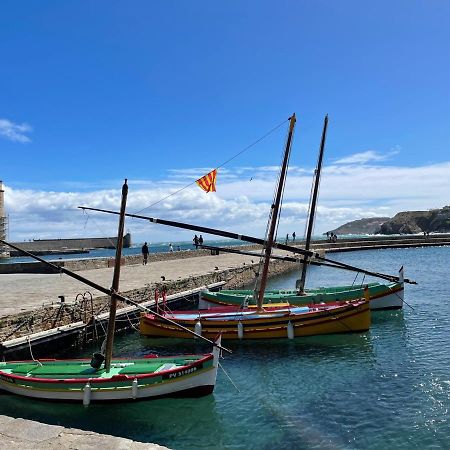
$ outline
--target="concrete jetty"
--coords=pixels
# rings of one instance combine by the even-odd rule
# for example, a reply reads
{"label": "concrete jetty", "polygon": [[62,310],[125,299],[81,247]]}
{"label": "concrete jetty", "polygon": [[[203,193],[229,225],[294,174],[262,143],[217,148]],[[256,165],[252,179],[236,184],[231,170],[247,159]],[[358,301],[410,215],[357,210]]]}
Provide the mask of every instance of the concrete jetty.
{"label": "concrete jetty", "polygon": [[[74,300],[77,294],[89,291],[96,297],[105,295],[101,292],[91,289],[84,284],[63,274],[36,274],[20,273],[18,274],[0,274],[0,281],[2,288],[0,292],[0,317],[18,313],[39,307],[45,302],[59,302],[58,297],[63,295],[67,301]],[[126,292],[141,288],[149,284],[162,283],[162,276],[167,281],[174,281],[206,275],[230,269],[251,265],[255,257],[233,254],[214,255],[202,256],[186,259],[173,259],[151,262],[145,266],[141,263],[130,265],[124,265],[121,270],[120,291]],[[110,288],[113,272],[113,267],[102,267],[104,268],[83,270],[78,272],[83,276],[105,287]]]}
{"label": "concrete jetty", "polygon": [[54,425],[45,424],[35,421],[20,418],[16,418],[0,415],[0,449],[43,450],[78,449],[93,449],[101,448],[113,450],[167,450],[167,448],[156,444],[139,442],[124,438],[77,429]]}

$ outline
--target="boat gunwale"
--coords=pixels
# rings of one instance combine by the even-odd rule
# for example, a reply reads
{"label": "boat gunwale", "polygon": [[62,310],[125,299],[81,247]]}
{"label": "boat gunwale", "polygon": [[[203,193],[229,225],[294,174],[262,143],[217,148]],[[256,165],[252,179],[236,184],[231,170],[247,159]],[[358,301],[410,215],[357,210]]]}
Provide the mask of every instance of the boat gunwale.
{"label": "boat gunwale", "polygon": [[[60,383],[66,384],[83,383],[111,383],[120,381],[158,377],[187,370],[191,368],[199,366],[213,359],[215,356],[212,353],[204,355],[198,360],[188,365],[181,366],[170,369],[157,372],[138,374],[131,375],[127,374],[116,374],[110,377],[99,377],[93,378],[89,377],[79,378],[46,378],[20,375],[5,373],[0,368],[0,377],[3,381],[10,382],[15,382],[13,380],[53,384]],[[4,378],[11,378],[12,380],[10,381]],[[88,361],[90,360],[83,359],[80,361]],[[57,360],[62,362],[68,360]],[[20,362],[25,363],[25,361],[17,361]],[[129,360],[125,358],[122,360]]]}

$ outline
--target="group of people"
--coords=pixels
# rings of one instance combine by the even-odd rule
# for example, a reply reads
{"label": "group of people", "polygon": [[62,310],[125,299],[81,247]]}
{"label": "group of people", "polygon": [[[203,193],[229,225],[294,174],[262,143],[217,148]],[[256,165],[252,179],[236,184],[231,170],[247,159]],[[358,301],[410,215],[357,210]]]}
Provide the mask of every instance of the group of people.
{"label": "group of people", "polygon": [[[294,243],[296,238],[296,234],[294,231],[292,234],[292,242]],[[288,244],[289,240],[289,234],[286,235],[285,244]]]}
{"label": "group of people", "polygon": [[337,235],[332,232],[327,232],[326,235],[329,242],[336,242],[337,240]]}
{"label": "group of people", "polygon": [[[149,248],[147,242],[145,242],[141,249],[141,251],[143,258],[143,265],[147,265],[149,252]],[[169,252],[173,252],[174,250],[173,244],[171,243],[169,243]],[[177,249],[177,251],[181,251],[181,248],[178,244]],[[202,241],[203,243],[203,238]]]}
{"label": "group of people", "polygon": [[199,238],[196,234],[193,239],[193,244],[197,250],[199,245],[202,246],[204,241],[202,235],[199,236]]}

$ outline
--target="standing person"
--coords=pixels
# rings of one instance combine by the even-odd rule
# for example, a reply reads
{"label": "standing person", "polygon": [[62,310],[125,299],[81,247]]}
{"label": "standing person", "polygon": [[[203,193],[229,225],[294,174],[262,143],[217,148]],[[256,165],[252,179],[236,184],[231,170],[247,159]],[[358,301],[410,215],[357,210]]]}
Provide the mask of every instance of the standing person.
{"label": "standing person", "polygon": [[147,265],[147,260],[149,252],[149,249],[146,241],[142,247],[141,251],[143,256],[143,265]]}
{"label": "standing person", "polygon": [[198,242],[200,246],[203,245],[204,240],[203,239],[202,235],[200,235],[198,241]]}
{"label": "standing person", "polygon": [[292,242],[295,242],[296,234],[294,231],[292,234]]}
{"label": "standing person", "polygon": [[289,234],[286,235],[285,244],[288,244],[289,240]]}
{"label": "standing person", "polygon": [[193,239],[193,242],[196,249],[198,249],[199,239],[196,234]]}
{"label": "standing person", "polygon": [[173,246],[171,242],[169,245],[169,252],[173,252]]}

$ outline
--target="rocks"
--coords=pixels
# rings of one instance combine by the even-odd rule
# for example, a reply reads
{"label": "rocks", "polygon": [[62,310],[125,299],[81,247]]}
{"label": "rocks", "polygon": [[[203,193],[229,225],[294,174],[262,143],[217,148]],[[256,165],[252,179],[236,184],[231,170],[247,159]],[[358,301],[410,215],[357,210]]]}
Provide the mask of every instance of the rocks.
{"label": "rocks", "polygon": [[411,211],[401,212],[397,214],[391,219],[385,222],[380,228],[380,234],[411,234],[427,232],[436,232],[441,233],[450,232],[450,206],[447,206],[441,209],[437,209],[426,211]]}

